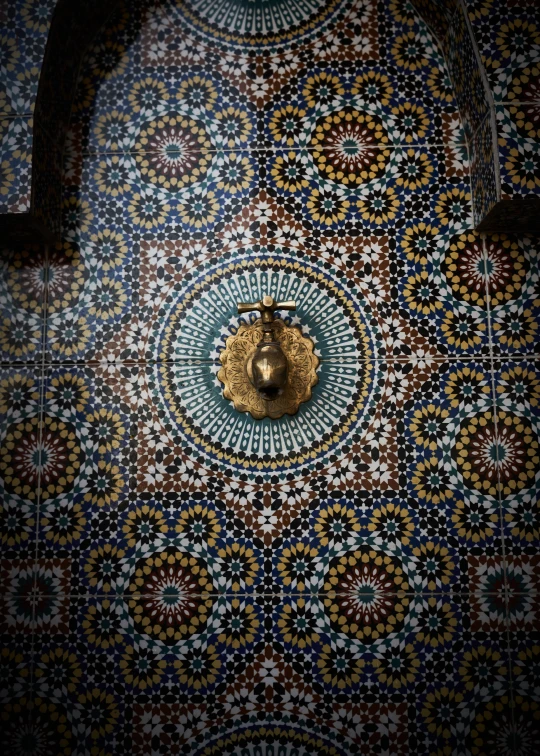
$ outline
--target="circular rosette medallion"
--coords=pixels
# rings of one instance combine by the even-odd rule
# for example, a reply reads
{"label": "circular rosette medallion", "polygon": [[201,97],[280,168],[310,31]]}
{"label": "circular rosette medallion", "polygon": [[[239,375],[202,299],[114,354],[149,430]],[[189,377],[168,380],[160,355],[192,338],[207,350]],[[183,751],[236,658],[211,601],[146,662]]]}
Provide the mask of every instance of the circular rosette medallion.
{"label": "circular rosette medallion", "polygon": [[56,754],[63,756],[73,752],[74,745],[71,724],[65,708],[50,701],[50,695],[44,700],[38,697],[30,701],[24,698],[17,698],[11,701],[4,702],[2,710],[2,727],[0,731],[0,750],[6,754],[32,754],[36,756],[43,754]]}
{"label": "circular rosette medallion", "polygon": [[42,501],[71,491],[79,472],[84,456],[75,428],[72,424],[51,416],[44,415],[41,427],[38,416],[13,425],[8,428],[0,449],[0,473],[7,491],[31,500],[35,499],[40,488]]}
{"label": "circular rosette medallion", "polygon": [[[332,736],[330,731],[324,737],[318,732],[314,735],[314,723],[301,723],[292,718],[290,725],[283,722],[261,724],[256,721],[248,727],[240,725],[236,728],[231,727],[231,723],[227,723],[227,729],[195,752],[195,756],[219,756],[240,754],[244,756],[308,756],[344,756],[350,752],[342,743],[336,742],[336,735]],[[285,714],[284,719],[289,718]]]}
{"label": "circular rosette medallion", "polygon": [[504,234],[492,234],[486,244],[486,259],[484,259],[483,240],[472,232],[466,232],[451,239],[441,267],[455,298],[486,309],[487,305],[485,294],[487,277],[491,303],[492,307],[513,300],[519,297],[529,269],[528,262],[516,239],[507,238]]}
{"label": "circular rosette medallion", "polygon": [[388,134],[377,116],[347,108],[324,116],[318,119],[310,141],[309,148],[318,171],[323,177],[341,185],[355,187],[378,177],[384,172],[390,157],[390,151],[384,147],[388,144]]}
{"label": "circular rosette medallion", "polygon": [[[359,421],[371,414],[378,374],[384,367],[368,359],[374,354],[377,338],[372,326],[365,319],[369,308],[343,289],[331,270],[308,265],[291,255],[263,254],[257,257],[235,257],[234,261],[202,269],[190,285],[173,292],[162,308],[149,345],[157,363],[149,375],[148,393],[172,440],[202,455],[203,463],[219,467],[229,475],[247,471],[260,475],[284,475],[291,470],[324,462],[357,430]],[[237,333],[240,326],[257,321],[256,315],[237,316],[237,302],[258,301],[268,292],[278,301],[292,299],[297,302],[297,312],[293,318],[282,313],[285,322],[296,327],[314,342],[316,355],[321,361],[311,399],[301,405],[297,415],[286,415],[276,420],[254,420],[248,413],[239,413],[223,395],[223,386],[216,377],[220,367],[219,358],[230,335]]]}
{"label": "circular rosette medallion", "polygon": [[495,698],[477,707],[474,719],[470,727],[467,744],[470,754],[486,756],[509,756],[514,753],[520,756],[535,756],[538,752],[538,745],[540,741],[540,705],[537,700],[525,699],[520,695],[516,695],[512,705],[507,696]]}
{"label": "circular rosette medallion", "polygon": [[410,601],[405,593],[410,588],[401,561],[397,556],[389,555],[366,546],[357,551],[347,553],[333,558],[330,563],[325,576],[323,605],[333,630],[365,644],[374,643],[402,630],[405,624]]}
{"label": "circular rosette medallion", "polygon": [[200,633],[205,629],[213,604],[212,594],[215,590],[203,561],[191,555],[171,548],[161,552],[138,560],[128,587],[128,604],[129,612],[137,632],[170,646],[180,641]]}
{"label": "circular rosette medallion", "polygon": [[222,2],[211,2],[207,0],[187,0],[182,3],[174,4],[172,12],[182,24],[209,41],[214,46],[221,43],[222,47],[248,51],[272,47],[282,48],[293,43],[305,42],[320,36],[326,28],[340,18],[340,9],[348,4],[341,0],[303,0],[299,2],[295,0],[222,0]]}
{"label": "circular rosette medallion", "polygon": [[143,180],[168,190],[173,191],[202,181],[209,170],[211,158],[207,151],[212,145],[206,129],[202,123],[186,116],[175,114],[169,114],[154,119],[142,127],[134,147],[136,153],[135,157]]}
{"label": "circular rosette medallion", "polygon": [[536,475],[540,470],[540,459],[538,438],[527,418],[500,410],[498,414],[496,427],[494,415],[490,411],[467,418],[459,428],[452,455],[467,487],[493,496],[497,496],[497,481],[501,487],[502,494],[506,497],[523,489],[531,487],[534,483]]}

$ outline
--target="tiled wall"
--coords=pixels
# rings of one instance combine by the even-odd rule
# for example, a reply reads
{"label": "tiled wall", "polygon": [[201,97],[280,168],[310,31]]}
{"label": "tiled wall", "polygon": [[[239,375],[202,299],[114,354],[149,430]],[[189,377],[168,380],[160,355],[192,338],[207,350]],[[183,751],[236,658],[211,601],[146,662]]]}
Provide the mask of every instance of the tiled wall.
{"label": "tiled wall", "polygon": [[534,2],[505,2],[498,0],[470,3],[469,16],[495,104],[501,175],[501,199],[510,199],[516,196],[538,195],[540,191],[540,153],[538,95],[540,84],[540,6]]}
{"label": "tiled wall", "polygon": [[1,56],[0,61],[0,234],[3,244],[50,243],[59,239],[61,226],[60,215],[63,153],[82,56],[98,30],[115,9],[119,0],[78,0],[77,4],[66,0],[5,0],[0,11]]}
{"label": "tiled wall", "polygon": [[39,0],[35,2],[19,0],[18,2],[3,2],[0,11],[0,163],[1,167],[0,200],[0,213],[22,213],[30,210],[31,192],[32,144],[34,127],[33,118],[39,79],[52,13],[57,0]]}
{"label": "tiled wall", "polygon": [[[249,753],[368,754],[506,753],[532,756],[540,733],[538,616],[538,287],[537,240],[499,235],[481,237],[474,231],[465,135],[443,60],[431,34],[408,5],[392,2],[273,3],[266,18],[219,17],[213,4],[139,1],[113,17],[88,54],[80,79],[64,163],[63,242],[47,250],[4,251],[1,282],[0,589],[2,752],[27,753],[28,738],[39,737],[51,754]],[[313,398],[296,416],[263,422],[233,411],[216,377],[225,340],[247,318],[236,315],[236,303],[268,293],[299,302],[292,321],[314,340],[321,365]]]}
{"label": "tiled wall", "polygon": [[[471,171],[475,225],[486,231],[513,229],[539,230],[535,220],[540,204],[540,149],[538,135],[538,106],[540,47],[540,6],[535,2],[514,2],[507,0],[412,0],[414,6],[430,26],[439,41],[445,57],[461,114],[471,154]],[[520,200],[536,203],[528,209]]]}

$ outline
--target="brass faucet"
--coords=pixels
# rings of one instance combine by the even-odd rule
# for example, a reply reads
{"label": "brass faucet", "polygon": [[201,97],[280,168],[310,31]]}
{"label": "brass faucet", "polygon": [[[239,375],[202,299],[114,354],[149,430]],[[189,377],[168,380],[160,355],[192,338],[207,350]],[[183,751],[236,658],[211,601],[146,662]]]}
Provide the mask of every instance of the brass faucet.
{"label": "brass faucet", "polygon": [[254,419],[261,420],[268,417],[275,421],[285,414],[294,415],[302,402],[308,401],[312,395],[312,389],[318,381],[316,370],[320,362],[315,354],[313,341],[303,334],[299,327],[285,324],[281,318],[274,319],[275,310],[296,310],[295,301],[277,302],[270,296],[266,295],[257,303],[238,303],[238,314],[254,311],[260,313],[260,318],[254,323],[240,325],[235,333],[228,336],[225,347],[220,354],[221,367],[216,376],[223,385],[223,397],[231,401],[238,412],[249,412]]}
{"label": "brass faucet", "polygon": [[246,369],[250,382],[265,401],[273,401],[283,394],[287,381],[289,370],[288,360],[280,344],[275,337],[273,325],[274,321],[274,312],[279,309],[293,311],[297,309],[295,301],[276,302],[271,296],[266,295],[257,303],[238,303],[238,314],[254,311],[261,312],[261,318],[263,335],[256,349],[247,361]]}

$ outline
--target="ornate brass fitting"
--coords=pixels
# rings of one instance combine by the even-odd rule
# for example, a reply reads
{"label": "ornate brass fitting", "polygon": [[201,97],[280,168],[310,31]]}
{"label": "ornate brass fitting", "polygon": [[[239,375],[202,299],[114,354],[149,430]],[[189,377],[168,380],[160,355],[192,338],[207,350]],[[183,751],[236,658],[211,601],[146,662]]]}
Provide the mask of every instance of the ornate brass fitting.
{"label": "ornate brass fitting", "polygon": [[311,390],[318,380],[316,373],[319,361],[313,353],[313,341],[303,336],[297,327],[289,327],[281,320],[274,320],[275,310],[297,310],[295,301],[277,302],[270,296],[266,295],[257,303],[238,303],[238,314],[254,311],[261,312],[261,318],[253,324],[241,326],[237,333],[227,339],[226,346],[220,357],[222,367],[218,373],[218,378],[224,385],[224,396],[233,402],[237,411],[248,412],[257,420],[268,416],[276,420],[284,414],[296,414],[301,402],[306,401],[311,397]]}
{"label": "ornate brass fitting", "polygon": [[276,303],[271,296],[266,295],[257,303],[238,303],[238,313],[240,314],[252,311],[261,311],[262,333],[262,338],[255,351],[248,359],[246,366],[248,376],[253,386],[266,401],[274,401],[282,394],[287,382],[288,374],[288,362],[279,342],[275,340],[273,326],[275,309],[296,311],[296,303],[291,301]]}

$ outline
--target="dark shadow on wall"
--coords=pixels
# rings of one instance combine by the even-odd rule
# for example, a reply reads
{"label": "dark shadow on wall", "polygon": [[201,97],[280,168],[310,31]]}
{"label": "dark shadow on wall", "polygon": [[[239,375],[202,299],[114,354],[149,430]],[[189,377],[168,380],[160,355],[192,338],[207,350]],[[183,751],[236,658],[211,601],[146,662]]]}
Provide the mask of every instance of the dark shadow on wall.
{"label": "dark shadow on wall", "polygon": [[[540,233],[540,180],[534,174],[540,166],[537,140],[520,133],[520,124],[533,127],[507,100],[512,97],[512,82],[503,82],[502,91],[492,74],[493,50],[485,50],[474,39],[485,39],[485,24],[508,26],[506,0],[495,1],[489,17],[478,16],[460,0],[411,0],[412,5],[427,23],[438,41],[446,61],[463,120],[470,154],[474,220],[477,230],[486,232]],[[101,26],[120,4],[120,0],[59,0],[51,3],[51,15],[47,41],[41,61],[33,61],[39,80],[34,116],[21,119],[29,149],[25,156],[5,150],[2,155],[3,191],[0,201],[0,235],[5,243],[51,243],[59,240],[61,219],[61,189],[64,146],[81,62],[90,43]],[[510,65],[514,56],[505,49],[501,52],[499,68]],[[522,71],[511,69],[510,74],[522,84]],[[520,28],[529,22],[520,19]]]}
{"label": "dark shadow on wall", "polygon": [[538,111],[534,104],[540,84],[540,68],[532,62],[540,40],[532,3],[514,3],[507,0],[492,0],[490,4],[479,5],[461,0],[409,0],[430,28],[440,47],[446,62],[463,123],[469,151],[474,224],[477,231],[490,233],[540,234],[540,146],[538,142]]}
{"label": "dark shadow on wall", "polygon": [[[61,191],[64,148],[81,62],[97,32],[119,5],[119,0],[60,0],[52,4],[47,40],[41,60],[33,61],[33,68],[39,77],[37,96],[28,103],[26,110],[34,115],[21,118],[21,127],[26,130],[25,138],[31,152],[25,156],[24,165],[20,153],[3,149],[2,162],[6,190],[0,199],[0,235],[3,244],[50,243],[59,240],[61,223]],[[15,120],[11,117],[3,122],[12,126]],[[0,133],[9,138],[7,125]],[[44,37],[48,25],[43,21]],[[25,68],[27,60],[19,62]]]}

